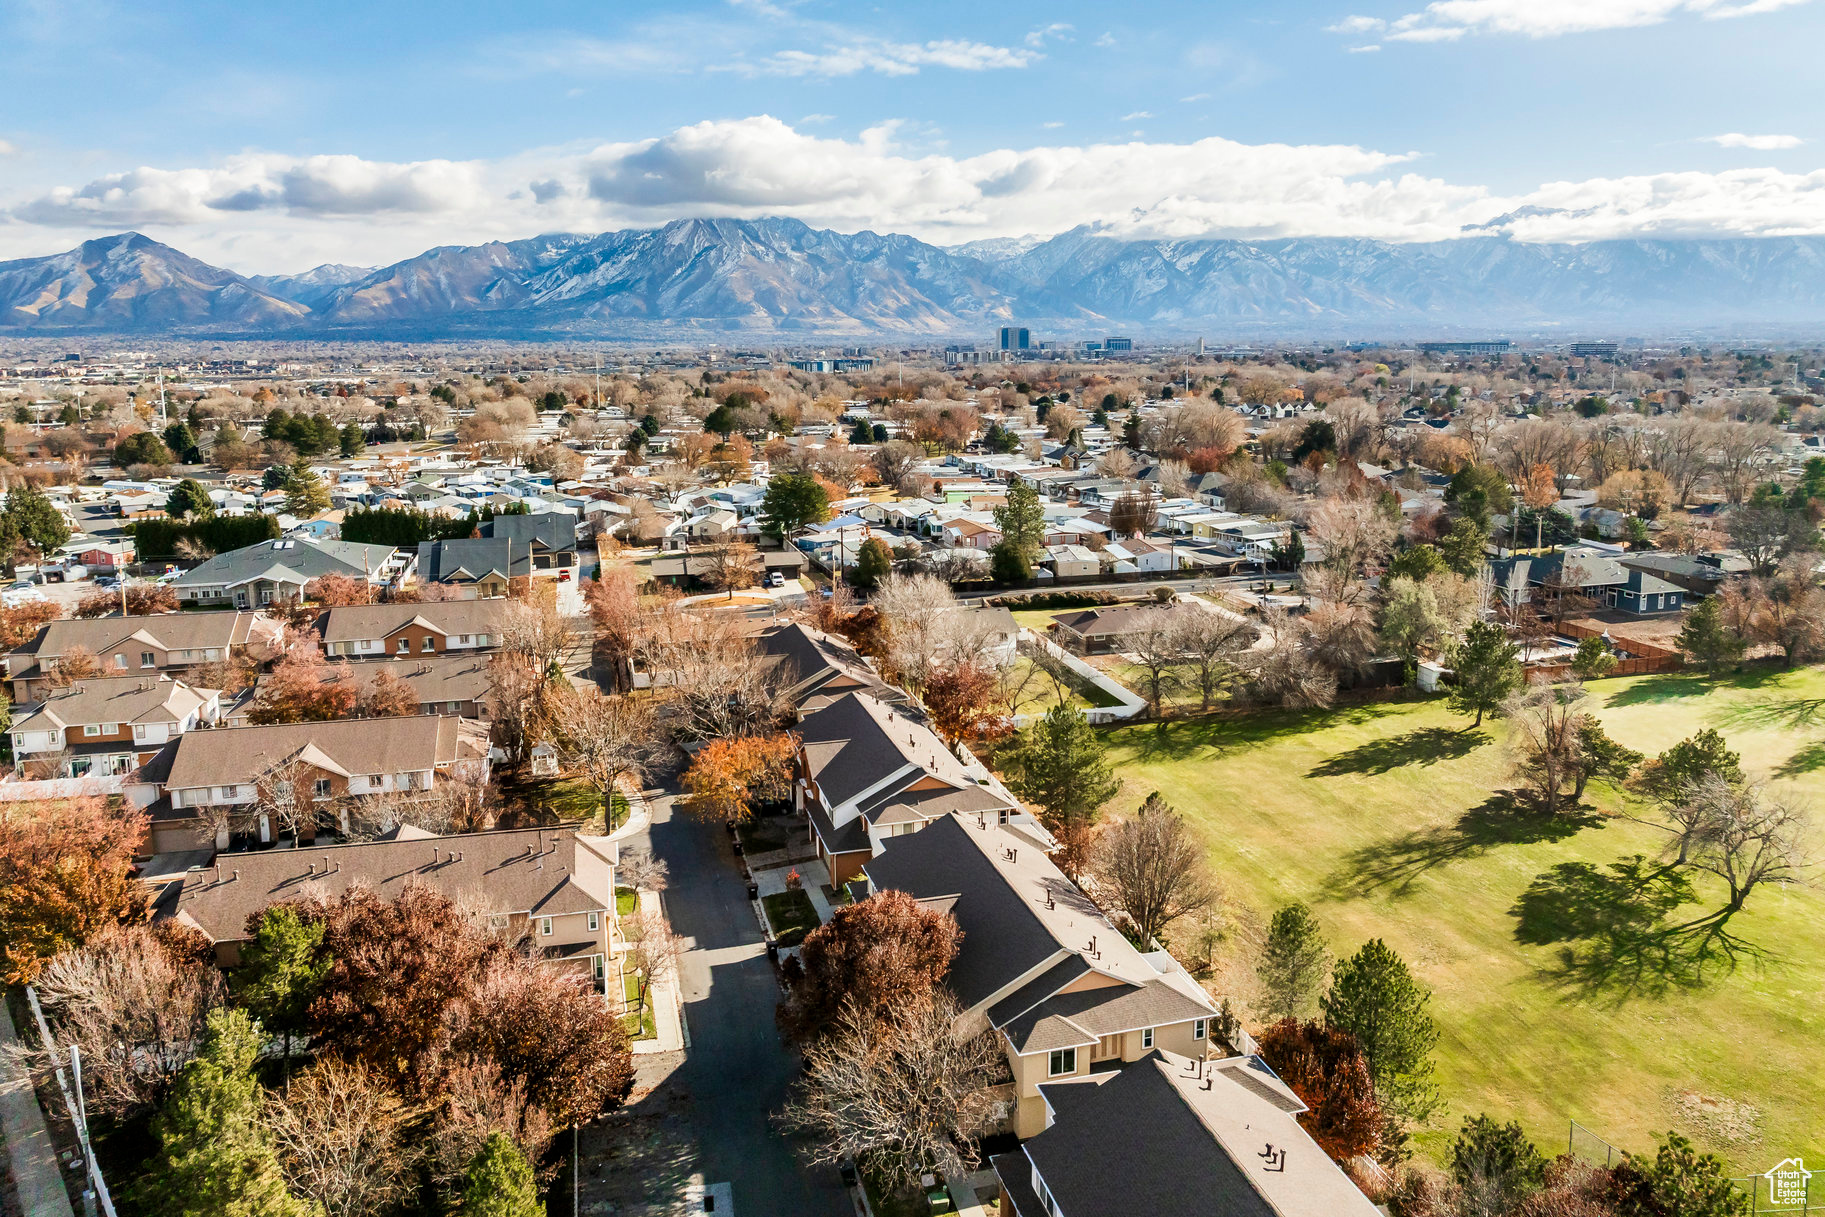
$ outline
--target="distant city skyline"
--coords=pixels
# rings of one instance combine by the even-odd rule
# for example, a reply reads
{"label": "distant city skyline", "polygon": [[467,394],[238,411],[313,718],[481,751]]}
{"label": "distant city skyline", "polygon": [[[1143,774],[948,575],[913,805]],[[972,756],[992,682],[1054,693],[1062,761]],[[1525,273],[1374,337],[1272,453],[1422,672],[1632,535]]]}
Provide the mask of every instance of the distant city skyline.
{"label": "distant city skyline", "polygon": [[244,273],[297,273],[323,262],[381,265],[438,245],[653,225],[686,216],[791,216],[820,227],[905,233],[939,244],[1063,231],[1084,223],[1143,236],[1345,236],[1415,242],[1497,230],[1528,240],[1825,233],[1825,136],[1811,58],[1825,28],[1816,0],[1329,0],[1283,5],[1174,2],[1127,10],[1073,3],[986,8],[947,1],[891,8],[784,0],[694,0],[668,5],[320,4],[297,10],[216,3],[118,5],[108,0],[0,0],[0,38],[10,46],[8,102],[0,112],[0,259],[51,253],[104,233],[134,229]]}

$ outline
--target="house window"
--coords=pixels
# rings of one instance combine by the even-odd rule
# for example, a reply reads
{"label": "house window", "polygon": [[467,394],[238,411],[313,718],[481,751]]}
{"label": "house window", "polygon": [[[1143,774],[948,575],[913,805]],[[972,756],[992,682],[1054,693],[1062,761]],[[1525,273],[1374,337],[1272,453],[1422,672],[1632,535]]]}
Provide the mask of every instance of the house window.
{"label": "house window", "polygon": [[140,667],[148,668],[156,666],[156,657],[154,653],[149,651],[145,651],[140,653]]}
{"label": "house window", "polygon": [[403,654],[409,654],[410,650],[410,639],[406,637],[402,637],[397,640],[396,648],[398,653]]}
{"label": "house window", "polygon": [[1032,1176],[1032,1180],[1036,1194],[1040,1200],[1044,1211],[1050,1217],[1061,1217],[1059,1206],[1049,1191],[1043,1179],[1035,1168]]}
{"label": "house window", "polygon": [[427,635],[422,638],[421,643],[421,652],[428,653],[435,651],[435,640],[433,636]]}
{"label": "house window", "polygon": [[540,932],[541,936],[550,936],[553,932],[553,920],[549,917],[540,918]]}
{"label": "house window", "polygon": [[103,734],[111,735],[117,733],[120,728],[120,724],[116,723],[105,723],[101,725],[101,730]]}
{"label": "house window", "polygon": [[411,790],[413,783],[411,773],[401,773],[396,776],[396,789],[401,790]]}
{"label": "house window", "polygon": [[319,778],[314,781],[314,797],[318,799],[328,798],[331,794],[331,780],[326,778]]}
{"label": "house window", "polygon": [[604,956],[595,954],[592,958],[594,979],[598,981],[602,980],[604,975]]}
{"label": "house window", "polygon": [[1204,1019],[1198,1019],[1194,1021],[1193,1032],[1193,1039],[1200,1041],[1206,1039],[1208,1020]]}
{"label": "house window", "polygon": [[471,641],[471,635],[465,634],[458,635],[458,644],[469,644]]}
{"label": "house window", "polygon": [[508,929],[509,924],[509,916],[505,914],[491,914],[488,918],[487,924],[489,929],[497,931]]}
{"label": "house window", "polygon": [[228,799],[234,799],[239,797],[238,785],[227,785],[219,788],[219,793],[220,797]]}
{"label": "house window", "polygon": [[1075,1073],[1077,1069],[1077,1051],[1075,1047],[1050,1051],[1048,1063],[1048,1076],[1054,1077]]}
{"label": "house window", "polygon": [[128,665],[127,657],[123,654],[116,653],[113,657],[115,667],[119,669],[125,669]]}
{"label": "house window", "polygon": [[1142,1046],[1143,1050],[1148,1050],[1153,1048],[1154,1044],[1154,1029],[1150,1027],[1142,1030]]}
{"label": "house window", "polygon": [[92,737],[100,734],[100,727],[95,724],[83,724],[83,734],[87,737]]}
{"label": "house window", "polygon": [[591,911],[587,916],[587,927],[590,932],[597,932],[600,927],[599,923],[600,913]]}

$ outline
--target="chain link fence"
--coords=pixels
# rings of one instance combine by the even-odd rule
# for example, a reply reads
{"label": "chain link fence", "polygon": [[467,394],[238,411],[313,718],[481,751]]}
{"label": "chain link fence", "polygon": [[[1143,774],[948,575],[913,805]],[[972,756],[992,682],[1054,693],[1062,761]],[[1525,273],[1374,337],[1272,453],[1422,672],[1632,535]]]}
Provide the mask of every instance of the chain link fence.
{"label": "chain link fence", "polygon": [[[1812,1172],[1807,1170],[1800,1159],[1790,1157],[1761,1175],[1734,1177],[1729,1181],[1751,1200],[1750,1212],[1756,1216],[1793,1214],[1797,1217],[1811,1217]],[[1625,1152],[1575,1121],[1569,1121],[1568,1151],[1572,1156],[1596,1165],[1615,1166],[1624,1160]],[[1819,1214],[1825,1217],[1825,1181],[1819,1185],[1820,1195]]]}

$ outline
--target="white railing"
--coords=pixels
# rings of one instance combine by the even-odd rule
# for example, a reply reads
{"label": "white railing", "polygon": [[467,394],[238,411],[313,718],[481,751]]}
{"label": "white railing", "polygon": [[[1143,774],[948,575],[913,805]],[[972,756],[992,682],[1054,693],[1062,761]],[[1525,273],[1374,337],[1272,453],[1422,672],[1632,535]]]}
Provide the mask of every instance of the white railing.
{"label": "white railing", "polygon": [[1072,673],[1119,702],[1116,707],[1090,707],[1084,711],[1089,723],[1098,724],[1131,719],[1145,711],[1147,704],[1139,695],[1037,632],[1023,628],[1021,632],[1022,636],[1033,640],[1050,654],[1061,661]]}

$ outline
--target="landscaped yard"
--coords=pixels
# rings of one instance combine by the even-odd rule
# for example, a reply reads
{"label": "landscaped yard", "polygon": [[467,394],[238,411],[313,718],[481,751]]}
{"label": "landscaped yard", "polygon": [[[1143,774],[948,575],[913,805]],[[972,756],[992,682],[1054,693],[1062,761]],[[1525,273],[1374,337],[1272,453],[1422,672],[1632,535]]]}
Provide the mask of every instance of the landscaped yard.
{"label": "landscaped yard", "polygon": [[[646,1040],[656,1038],[656,1027],[650,992],[646,1003],[640,1006],[637,1014],[629,1013],[622,1016],[623,1026],[631,1040]],[[640,1002],[639,975],[637,971],[629,969],[622,973],[622,988],[624,1001],[632,1006]]]}
{"label": "landscaped yard", "polygon": [[639,903],[638,892],[634,887],[616,886],[616,909],[617,917],[624,918],[631,916],[638,911]]}
{"label": "landscaped yard", "polygon": [[[1115,727],[1108,736],[1126,787],[1112,806],[1128,812],[1151,790],[1161,790],[1204,834],[1236,925],[1219,967],[1219,988],[1244,1002],[1251,997],[1253,947],[1271,910],[1292,898],[1310,902],[1339,954],[1381,936],[1434,992],[1433,1012],[1441,1028],[1437,1075],[1447,1104],[1420,1142],[1437,1154],[1463,1117],[1481,1112],[1520,1119],[1546,1151],[1564,1148],[1570,1119],[1625,1149],[1649,1150],[1654,1134],[1679,1127],[1747,1173],[1759,1173],[1787,1156],[1825,1158],[1825,893],[1817,888],[1762,888],[1727,928],[1745,944],[1734,958],[1695,959],[1687,941],[1660,931],[1722,905],[1718,884],[1698,883],[1699,900],[1656,922],[1609,866],[1662,848],[1666,834],[1615,814],[1646,809],[1608,787],[1591,791],[1586,811],[1549,822],[1511,804],[1503,724],[1493,721],[1474,731],[1440,699],[1226,721],[1206,719]],[[1651,755],[1704,727],[1715,727],[1743,757],[1745,769],[1825,810],[1825,670],[1760,671],[1714,682],[1683,675],[1595,682],[1590,702],[1614,739]],[[1815,823],[1813,857],[1825,858],[1825,830]]]}
{"label": "landscaped yard", "polygon": [[809,932],[820,924],[819,917],[807,893],[800,888],[763,896],[762,902],[768,922],[779,945],[787,947],[797,946]]}

